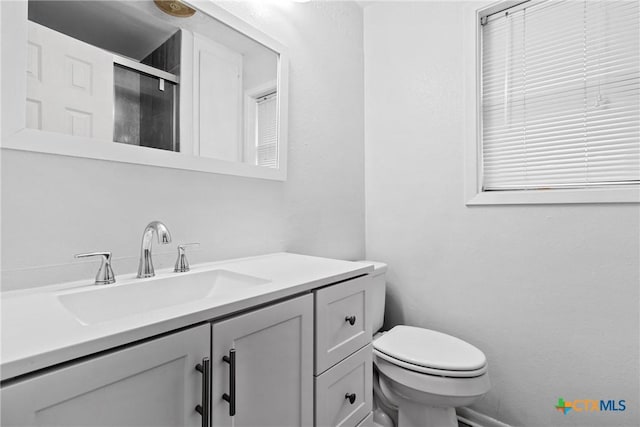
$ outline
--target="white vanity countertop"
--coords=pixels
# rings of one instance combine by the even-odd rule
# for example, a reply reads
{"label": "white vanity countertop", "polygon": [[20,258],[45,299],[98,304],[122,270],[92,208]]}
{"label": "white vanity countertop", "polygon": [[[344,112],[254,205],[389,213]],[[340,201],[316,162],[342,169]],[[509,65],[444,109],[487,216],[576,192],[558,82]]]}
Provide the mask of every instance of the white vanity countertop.
{"label": "white vanity countertop", "polygon": [[[277,253],[261,256],[195,265],[186,273],[173,273],[172,269],[156,271],[156,278],[146,279],[134,279],[134,274],[117,276],[117,284],[100,286],[95,285],[89,280],[26,290],[0,293],[1,311],[1,331],[0,372],[2,381],[27,373],[201,322],[211,320],[347,279],[372,272],[374,266],[361,263],[284,253]],[[268,283],[164,308],[88,325],[81,322],[61,304],[58,296],[65,293],[117,286],[162,278],[178,274],[187,275],[214,269],[221,269],[232,272],[267,279]]]}

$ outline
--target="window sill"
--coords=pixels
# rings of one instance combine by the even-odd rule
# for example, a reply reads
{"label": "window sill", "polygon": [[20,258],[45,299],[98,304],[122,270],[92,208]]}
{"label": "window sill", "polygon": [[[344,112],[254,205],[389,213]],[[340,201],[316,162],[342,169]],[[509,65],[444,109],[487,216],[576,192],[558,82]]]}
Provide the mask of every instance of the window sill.
{"label": "window sill", "polygon": [[606,204],[615,203],[619,204],[632,203],[640,203],[640,186],[620,188],[578,189],[531,190],[479,192],[468,199],[466,203],[467,206],[484,205],[519,205],[542,204]]}

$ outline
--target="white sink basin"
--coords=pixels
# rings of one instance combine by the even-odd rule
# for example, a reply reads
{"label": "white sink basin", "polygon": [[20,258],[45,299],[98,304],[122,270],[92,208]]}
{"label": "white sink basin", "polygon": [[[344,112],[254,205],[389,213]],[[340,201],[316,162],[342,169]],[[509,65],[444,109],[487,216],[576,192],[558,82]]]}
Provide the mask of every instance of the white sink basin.
{"label": "white sink basin", "polygon": [[58,299],[65,309],[72,313],[80,322],[86,325],[98,323],[146,313],[152,311],[195,301],[249,288],[271,282],[264,279],[220,269],[183,274],[179,273],[172,275],[138,282],[134,281],[118,285],[107,285],[83,291],[58,295]]}

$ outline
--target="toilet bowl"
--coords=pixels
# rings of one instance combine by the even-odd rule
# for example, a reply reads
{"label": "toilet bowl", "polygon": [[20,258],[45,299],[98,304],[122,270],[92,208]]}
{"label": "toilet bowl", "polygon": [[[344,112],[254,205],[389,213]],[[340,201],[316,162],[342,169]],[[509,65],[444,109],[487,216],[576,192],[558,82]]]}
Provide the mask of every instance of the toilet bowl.
{"label": "toilet bowl", "polygon": [[395,327],[374,341],[374,363],[378,371],[380,384],[379,391],[398,408],[397,427],[421,426],[426,427],[436,427],[457,426],[455,407],[469,405],[487,392],[490,388],[486,359],[482,352],[470,344],[451,336],[438,332],[421,328],[401,325]]}
{"label": "toilet bowl", "polygon": [[[398,325],[387,332],[376,334],[373,341],[374,382],[374,421],[385,427],[392,427],[392,423],[399,427],[457,427],[456,407],[469,405],[489,391],[490,383],[486,357],[479,349],[464,341],[446,334],[418,327]],[[369,262],[374,265],[371,307],[374,334],[382,328],[384,314],[386,264]]]}

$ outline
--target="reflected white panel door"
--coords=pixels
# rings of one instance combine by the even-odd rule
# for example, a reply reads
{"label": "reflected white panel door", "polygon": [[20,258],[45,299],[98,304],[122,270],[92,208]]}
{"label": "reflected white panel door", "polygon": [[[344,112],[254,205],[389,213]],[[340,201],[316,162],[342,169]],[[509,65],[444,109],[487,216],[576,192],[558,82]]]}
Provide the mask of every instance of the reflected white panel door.
{"label": "reflected white panel door", "polygon": [[112,55],[105,51],[33,22],[28,21],[27,103],[27,127],[79,136],[96,138],[109,141],[113,141],[113,108],[114,104],[113,61]]}
{"label": "reflected white panel door", "polygon": [[[212,426],[252,427],[259,426],[311,426],[313,422],[313,295],[307,295],[212,324]],[[235,415],[230,415],[231,403],[222,398],[223,394],[228,394],[235,405]],[[222,357],[229,357],[232,348],[235,352],[235,365],[224,361]],[[235,377],[235,394],[231,385]]]}
{"label": "reflected white panel door", "polygon": [[236,162],[242,160],[242,90],[243,60],[242,55],[195,33],[194,38],[194,59],[196,63],[194,67],[194,108],[196,116],[195,120],[194,149],[196,155]]}
{"label": "reflected white panel door", "polygon": [[2,388],[0,392],[2,407],[1,422],[3,426],[201,426],[201,416],[194,408],[202,402],[204,376],[194,368],[210,353],[210,325],[204,325],[73,364]]}

